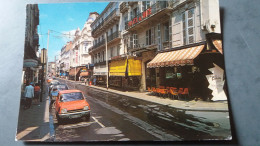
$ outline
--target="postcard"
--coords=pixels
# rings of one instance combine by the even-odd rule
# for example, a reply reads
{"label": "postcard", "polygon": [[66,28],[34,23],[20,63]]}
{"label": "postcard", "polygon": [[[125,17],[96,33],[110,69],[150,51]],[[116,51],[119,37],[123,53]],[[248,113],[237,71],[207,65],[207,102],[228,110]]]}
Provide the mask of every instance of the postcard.
{"label": "postcard", "polygon": [[21,86],[21,98],[16,140],[26,141],[49,142],[135,141],[144,141],[148,142],[155,141],[169,142],[188,141],[232,141],[232,132],[231,115],[228,104],[229,100],[224,58],[225,50],[222,46],[221,21],[219,0],[170,0],[168,1],[131,1],[37,4],[27,4],[26,9],[26,18],[23,72]]}

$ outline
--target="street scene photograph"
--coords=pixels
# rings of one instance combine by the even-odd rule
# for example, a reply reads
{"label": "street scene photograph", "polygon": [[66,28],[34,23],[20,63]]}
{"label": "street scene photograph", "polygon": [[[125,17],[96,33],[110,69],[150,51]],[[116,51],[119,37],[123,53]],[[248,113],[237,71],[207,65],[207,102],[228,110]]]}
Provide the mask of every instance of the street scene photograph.
{"label": "street scene photograph", "polygon": [[167,1],[129,1],[107,2],[29,4],[25,7],[26,14],[23,69],[21,77],[21,93],[19,114],[15,140],[30,142],[78,142],[131,141],[187,142],[220,141],[228,142],[232,140],[232,133],[231,115],[229,108],[228,86],[225,69],[224,54],[226,48],[222,48],[221,17],[219,0],[169,0]]}

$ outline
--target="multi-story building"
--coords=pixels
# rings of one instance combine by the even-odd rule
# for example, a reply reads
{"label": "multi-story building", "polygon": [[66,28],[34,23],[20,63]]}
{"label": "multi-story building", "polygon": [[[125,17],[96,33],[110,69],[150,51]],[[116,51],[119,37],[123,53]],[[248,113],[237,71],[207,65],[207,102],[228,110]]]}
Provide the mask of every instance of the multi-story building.
{"label": "multi-story building", "polygon": [[24,58],[23,71],[24,77],[23,75],[24,81],[24,83],[37,82],[38,78],[38,74],[39,70],[38,68],[39,56],[37,56],[38,49],[39,45],[39,37],[37,31],[37,27],[39,24],[39,12],[38,5],[36,4],[28,4],[26,8],[26,26],[25,35],[24,54]]}
{"label": "multi-story building", "polygon": [[59,75],[64,76],[68,76],[68,74],[70,67],[70,51],[72,48],[72,42],[70,41],[71,42],[67,42],[66,45],[63,46],[61,50],[60,61],[60,72],[61,74]]}
{"label": "multi-story building", "polygon": [[[194,71],[199,68],[204,76],[209,66],[222,60],[211,56],[217,56],[221,55],[221,47],[214,47],[220,45],[215,45],[212,40],[217,40],[220,33],[220,21],[218,0],[172,0],[168,1],[147,1],[121,2],[120,7],[122,27],[124,49],[126,49],[129,56],[136,56],[140,58],[142,67],[140,83],[140,90],[144,90],[148,87],[171,86],[188,87],[190,82],[186,82],[184,81],[192,80]],[[208,57],[211,58],[207,63],[207,67],[203,66],[202,60]]]}
{"label": "multi-story building", "polygon": [[[87,76],[89,71],[86,71],[86,65],[88,65],[88,67],[91,63],[91,57],[88,51],[89,49],[92,45],[93,39],[91,35],[91,28],[90,26],[95,20],[98,16],[98,14],[97,12],[94,12],[90,13],[88,18],[82,30],[82,32],[78,27],[75,33],[75,37],[72,43],[72,48],[70,51],[70,67],[71,67],[69,75],[75,78],[75,73],[77,77],[76,78],[77,80],[82,76],[86,77]],[[82,69],[83,67],[85,72],[87,73],[80,73]],[[75,70],[76,67],[76,72]]]}
{"label": "multi-story building", "polygon": [[[89,52],[91,55],[91,60],[94,65],[93,75],[97,78],[97,83],[100,84],[106,84],[107,77],[108,73],[108,69],[106,65],[106,58],[111,61],[114,58],[123,54],[123,50],[121,44],[120,26],[119,19],[120,21],[119,3],[117,2],[110,2],[95,21],[91,24],[92,32],[92,37],[94,38],[93,45],[89,50]],[[114,75],[110,75],[111,77]],[[107,52],[106,50],[107,47]],[[113,83],[116,84],[118,83]]]}

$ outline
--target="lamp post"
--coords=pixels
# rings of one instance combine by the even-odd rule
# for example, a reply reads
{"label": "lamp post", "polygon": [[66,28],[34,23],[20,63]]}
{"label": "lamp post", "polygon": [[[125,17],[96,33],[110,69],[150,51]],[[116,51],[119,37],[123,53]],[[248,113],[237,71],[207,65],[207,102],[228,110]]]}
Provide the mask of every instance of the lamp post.
{"label": "lamp post", "polygon": [[44,75],[44,66],[46,63],[46,53],[47,51],[44,47],[41,51],[41,61],[42,67],[41,82],[41,89],[40,102],[42,102],[43,90]]}

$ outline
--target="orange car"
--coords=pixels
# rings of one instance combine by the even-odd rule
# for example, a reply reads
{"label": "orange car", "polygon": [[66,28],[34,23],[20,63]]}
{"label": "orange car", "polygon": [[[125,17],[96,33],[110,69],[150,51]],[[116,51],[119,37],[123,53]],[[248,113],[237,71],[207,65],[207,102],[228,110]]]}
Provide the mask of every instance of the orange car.
{"label": "orange car", "polygon": [[61,90],[63,91],[59,91],[59,93],[56,99],[55,109],[58,122],[62,121],[60,120],[63,119],[71,119],[85,117],[88,121],[90,117],[90,107],[83,94],[80,90]]}

